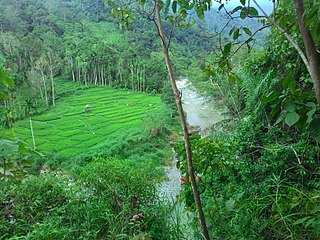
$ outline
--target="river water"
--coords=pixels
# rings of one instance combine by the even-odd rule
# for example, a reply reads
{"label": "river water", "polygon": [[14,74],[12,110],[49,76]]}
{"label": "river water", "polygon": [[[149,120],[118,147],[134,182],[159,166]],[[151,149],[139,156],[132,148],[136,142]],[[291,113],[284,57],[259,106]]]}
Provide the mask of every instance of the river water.
{"label": "river water", "polygon": [[177,85],[178,89],[182,92],[182,99],[184,111],[186,112],[186,119],[189,126],[195,127],[199,127],[202,136],[207,135],[208,133],[208,129],[214,124],[224,119],[225,113],[227,113],[227,109],[219,103],[215,101],[211,98],[207,98],[200,95],[187,79],[181,79],[177,81]]}
{"label": "river water", "polygon": [[[206,136],[211,131],[208,131],[212,125],[224,119],[225,113],[227,113],[226,107],[222,107],[212,99],[201,96],[187,79],[181,79],[177,81],[177,87],[182,93],[182,97],[183,107],[187,117],[187,121],[188,125],[199,130],[202,136]],[[173,161],[172,166],[165,166],[164,169],[167,176],[167,180],[158,185],[157,189],[160,196],[175,205],[175,207],[172,216],[173,218],[171,222],[185,234],[177,238],[181,239],[194,239],[194,234],[191,225],[192,214],[184,210],[184,205],[178,202],[177,199],[181,190],[180,172],[176,167],[176,158],[173,150]]]}

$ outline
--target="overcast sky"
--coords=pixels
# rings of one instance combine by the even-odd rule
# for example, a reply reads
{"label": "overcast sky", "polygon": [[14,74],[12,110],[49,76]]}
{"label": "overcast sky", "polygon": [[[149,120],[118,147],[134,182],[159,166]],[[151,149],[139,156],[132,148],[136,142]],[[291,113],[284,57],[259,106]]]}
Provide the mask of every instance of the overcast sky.
{"label": "overcast sky", "polygon": [[[273,7],[272,2],[271,0],[256,0],[259,5],[264,8],[266,12],[269,13],[271,12]],[[230,0],[225,6],[228,10],[232,10],[235,7],[241,5],[240,0]],[[221,5],[218,3],[214,3],[213,6],[218,8]],[[259,10],[253,2],[252,0],[250,5],[258,9]],[[248,1],[249,0],[245,1],[248,2]]]}

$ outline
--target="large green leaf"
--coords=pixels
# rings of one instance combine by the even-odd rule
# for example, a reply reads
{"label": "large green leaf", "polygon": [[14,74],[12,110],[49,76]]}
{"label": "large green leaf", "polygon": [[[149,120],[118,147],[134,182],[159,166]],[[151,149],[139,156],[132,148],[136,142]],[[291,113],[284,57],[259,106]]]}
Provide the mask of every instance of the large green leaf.
{"label": "large green leaf", "polygon": [[145,5],[146,1],[147,0],[142,0],[140,1],[142,5]]}
{"label": "large green leaf", "polygon": [[177,9],[177,1],[173,1],[172,4],[172,9],[173,13],[176,13]]}
{"label": "large green leaf", "polygon": [[224,47],[223,52],[222,53],[224,57],[228,56],[230,54],[231,50],[231,45],[232,47],[231,43],[227,43]]}
{"label": "large green leaf", "polygon": [[251,36],[252,36],[252,33],[250,29],[246,27],[243,27],[244,32],[248,35]]}
{"label": "large green leaf", "polygon": [[240,31],[239,27],[238,29],[237,27],[234,31],[233,39],[235,40],[239,38],[240,35],[241,37]]}
{"label": "large green leaf", "polygon": [[238,11],[243,9],[243,7],[242,6],[238,6],[229,12],[231,13],[229,14],[233,14]]}
{"label": "large green leaf", "polygon": [[294,112],[289,112],[285,114],[285,120],[286,124],[290,127],[299,121],[300,117],[300,115],[298,113]]}
{"label": "large green leaf", "polygon": [[275,100],[279,97],[279,93],[275,92],[277,91],[273,91],[271,92],[266,96],[262,99],[262,104],[266,105],[266,104],[271,102]]}
{"label": "large green leaf", "polygon": [[247,16],[247,8],[243,8],[240,13],[240,17],[241,19],[245,19]]}
{"label": "large green leaf", "polygon": [[296,220],[298,221],[293,222],[293,225],[297,225],[303,223],[311,217],[309,216],[303,218]]}
{"label": "large green leaf", "polygon": [[311,122],[313,118],[313,116],[317,109],[317,105],[316,104],[312,102],[309,102],[305,104],[306,106],[311,108],[311,110],[310,110],[306,113],[307,117],[307,121],[305,122],[310,123],[311,123]]}
{"label": "large green leaf", "polygon": [[296,108],[296,104],[295,103],[291,101],[286,101],[288,102],[285,102],[284,106],[284,110],[286,110],[288,112],[295,112]]}
{"label": "large green leaf", "polygon": [[275,123],[275,125],[279,124],[281,122],[285,119],[286,115],[287,114],[281,114],[280,116]]}
{"label": "large green leaf", "polygon": [[13,141],[5,139],[0,139],[0,157],[8,158],[11,155],[18,151],[19,145],[16,141]]}
{"label": "large green leaf", "polygon": [[320,142],[320,115],[317,115],[311,122],[309,128],[310,136],[315,140],[318,142]]}
{"label": "large green leaf", "polygon": [[256,8],[252,7],[249,7],[248,10],[248,14],[251,16],[258,16],[259,14]]}

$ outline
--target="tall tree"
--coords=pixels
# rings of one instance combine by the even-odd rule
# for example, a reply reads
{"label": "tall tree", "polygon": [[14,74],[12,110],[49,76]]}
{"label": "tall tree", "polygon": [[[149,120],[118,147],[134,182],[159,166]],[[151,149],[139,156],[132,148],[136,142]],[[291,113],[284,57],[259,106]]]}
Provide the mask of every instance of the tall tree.
{"label": "tall tree", "polygon": [[[311,77],[313,81],[314,86],[318,105],[320,105],[320,73],[319,54],[317,51],[313,37],[310,31],[310,29],[306,22],[306,17],[307,19],[306,13],[303,2],[302,0],[294,0],[295,7],[300,33],[304,43],[304,46],[306,53],[308,61],[307,67],[309,71]],[[320,3],[318,6],[320,7]]]}
{"label": "tall tree", "polygon": [[211,239],[210,238],[203,211],[201,202],[200,195],[196,182],[195,177],[195,173],[192,160],[191,147],[190,148],[189,134],[181,99],[181,95],[177,87],[175,78],[169,54],[169,45],[166,40],[166,37],[164,33],[162,22],[160,14],[160,8],[158,0],[154,0],[156,21],[156,24],[159,35],[161,41],[169,76],[171,82],[172,90],[173,90],[179,114],[182,128],[183,128],[185,146],[187,159],[188,169],[193,191],[196,205],[198,211],[201,228],[204,235],[207,240]]}
{"label": "tall tree", "polygon": [[[167,69],[175,99],[179,114],[182,128],[183,129],[185,146],[188,166],[188,171],[193,191],[195,202],[199,217],[200,224],[204,237],[208,240],[210,239],[209,232],[206,223],[201,201],[200,195],[196,181],[194,168],[192,160],[192,156],[189,138],[189,133],[185,116],[182,104],[181,94],[177,87],[172,65],[169,53],[170,42],[172,37],[172,34],[169,35],[168,39],[164,32],[164,29],[160,12],[163,7],[163,1],[154,0],[147,3],[144,1],[139,1],[140,4],[144,6],[146,5],[152,7],[150,8],[154,10],[147,16],[153,20],[156,26],[161,43],[165,59]],[[192,1],[192,3],[188,1],[181,1],[184,12],[181,16],[184,20],[187,14],[185,6],[191,8],[199,6],[207,6],[207,4],[202,5],[202,3],[197,1]],[[130,17],[130,13],[128,13],[127,5],[126,7],[125,5],[121,12],[121,23],[127,25]],[[175,14],[177,9],[177,1],[173,1],[172,9]],[[167,1],[167,6],[169,6],[171,2],[170,0]],[[206,7],[198,13],[202,13],[206,8]]]}

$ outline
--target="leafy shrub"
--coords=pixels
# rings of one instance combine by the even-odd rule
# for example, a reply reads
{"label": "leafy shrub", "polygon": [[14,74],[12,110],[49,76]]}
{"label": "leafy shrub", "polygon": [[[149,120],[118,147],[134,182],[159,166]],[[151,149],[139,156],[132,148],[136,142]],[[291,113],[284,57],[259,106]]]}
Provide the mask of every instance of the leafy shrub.
{"label": "leafy shrub", "polygon": [[18,238],[37,239],[76,239],[80,238],[91,239],[129,239],[134,236],[142,233],[154,239],[170,238],[170,227],[167,220],[169,215],[168,207],[158,201],[154,185],[158,180],[160,176],[154,167],[154,162],[147,161],[140,163],[133,160],[123,160],[98,158],[93,160],[84,167],[78,179],[74,179],[62,172],[46,173],[36,176],[31,176],[18,183],[6,186],[0,190],[0,239]]}

